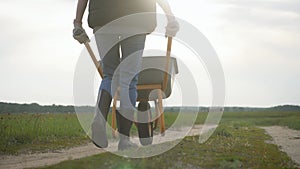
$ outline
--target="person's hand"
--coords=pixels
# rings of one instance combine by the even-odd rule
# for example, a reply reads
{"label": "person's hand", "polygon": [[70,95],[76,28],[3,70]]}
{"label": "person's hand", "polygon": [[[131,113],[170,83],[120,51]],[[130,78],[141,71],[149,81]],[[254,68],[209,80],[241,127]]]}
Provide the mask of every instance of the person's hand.
{"label": "person's hand", "polygon": [[74,24],[73,34],[73,38],[79,42],[81,44],[86,42],[90,42],[89,38],[82,26],[82,23],[79,23],[74,20],[73,24]]}
{"label": "person's hand", "polygon": [[175,17],[173,16],[168,16],[168,23],[166,27],[165,26],[166,30],[166,33],[164,34],[168,37],[172,37],[176,36],[176,34],[179,30],[179,24]]}

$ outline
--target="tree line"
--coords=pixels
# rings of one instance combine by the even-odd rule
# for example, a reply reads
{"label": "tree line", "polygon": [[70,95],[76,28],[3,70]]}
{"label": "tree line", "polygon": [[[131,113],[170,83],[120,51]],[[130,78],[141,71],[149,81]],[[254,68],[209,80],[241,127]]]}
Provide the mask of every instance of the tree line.
{"label": "tree line", "polygon": [[[93,112],[96,108],[92,106],[78,106],[66,105],[68,106],[52,104],[53,105],[40,105],[36,103],[27,104],[11,103],[0,102],[0,113],[65,113],[86,112]],[[279,105],[281,106],[277,106],[266,108],[242,107],[228,107],[220,108],[220,110],[223,109],[225,113],[226,112],[243,112],[264,111],[285,111],[287,112],[296,111],[300,112],[300,106],[296,105]],[[206,107],[179,107],[173,106],[175,107],[164,107],[164,111],[169,112],[177,112],[181,111],[186,112],[192,111],[193,112],[197,111],[198,112],[208,112],[210,108]]]}
{"label": "tree line", "polygon": [[0,113],[74,113],[75,111],[75,107],[77,112],[90,112],[94,111],[94,107],[90,106],[82,106],[76,107],[69,105],[65,106],[61,105],[54,105],[56,104],[48,105],[40,105],[36,103],[26,104],[10,103],[0,102]]}

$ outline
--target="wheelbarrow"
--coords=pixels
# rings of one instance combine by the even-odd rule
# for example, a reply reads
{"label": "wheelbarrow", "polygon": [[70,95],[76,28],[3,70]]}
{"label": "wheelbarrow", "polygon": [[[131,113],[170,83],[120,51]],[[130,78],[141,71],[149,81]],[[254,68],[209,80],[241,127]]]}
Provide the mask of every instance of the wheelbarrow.
{"label": "wheelbarrow", "polygon": [[[178,68],[176,58],[172,57],[171,56],[172,37],[168,37],[167,48],[166,56],[142,56],[142,70],[139,74],[138,82],[137,87],[137,101],[139,102],[138,107],[139,111],[137,115],[138,121],[136,124],[138,130],[140,141],[142,145],[147,145],[152,143],[153,137],[153,131],[159,124],[160,128],[160,132],[163,137],[165,133],[165,125],[164,118],[163,105],[162,100],[169,97],[171,94],[175,75],[178,74]],[[117,91],[113,98],[112,117],[112,134],[115,138],[117,134],[116,125],[116,107],[118,99],[118,93]],[[102,79],[103,77],[103,72],[100,64],[97,60],[94,53],[91,48],[88,42],[85,43],[85,45]],[[149,101],[153,101],[155,106],[156,118],[152,120],[152,116]]]}

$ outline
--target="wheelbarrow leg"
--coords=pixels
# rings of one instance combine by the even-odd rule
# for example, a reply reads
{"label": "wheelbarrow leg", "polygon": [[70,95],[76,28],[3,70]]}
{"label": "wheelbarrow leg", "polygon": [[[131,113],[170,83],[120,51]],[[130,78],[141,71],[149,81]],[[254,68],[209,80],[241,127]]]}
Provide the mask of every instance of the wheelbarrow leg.
{"label": "wheelbarrow leg", "polygon": [[115,98],[113,100],[112,115],[112,125],[111,123],[112,127],[112,134],[113,138],[116,138],[117,137],[116,124],[116,102],[117,102]]}
{"label": "wheelbarrow leg", "polygon": [[165,127],[164,114],[163,110],[162,97],[162,91],[160,90],[158,90],[158,107],[160,115],[159,118],[160,128],[160,132],[163,137],[165,134]]}

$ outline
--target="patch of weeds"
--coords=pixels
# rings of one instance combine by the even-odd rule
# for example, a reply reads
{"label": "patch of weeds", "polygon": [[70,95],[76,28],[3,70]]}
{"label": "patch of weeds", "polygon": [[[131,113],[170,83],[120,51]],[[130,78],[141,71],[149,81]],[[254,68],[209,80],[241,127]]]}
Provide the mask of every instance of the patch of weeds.
{"label": "patch of weeds", "polygon": [[240,169],[244,166],[241,164],[243,164],[242,162],[238,160],[233,159],[231,160],[224,160],[220,162],[220,164],[219,168],[222,169]]}
{"label": "patch of weeds", "polygon": [[216,135],[224,137],[232,137],[232,134],[228,131],[229,130],[223,127],[221,127],[221,128],[216,130]]}

